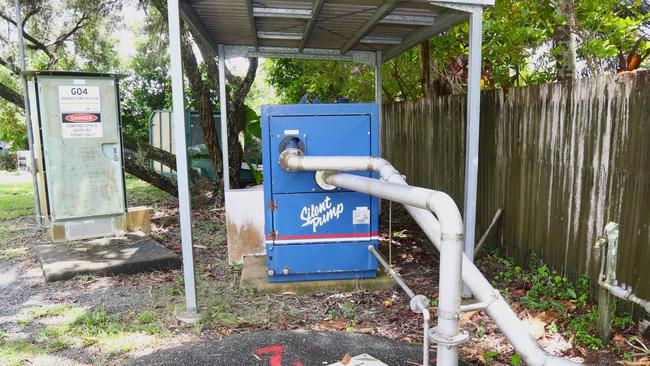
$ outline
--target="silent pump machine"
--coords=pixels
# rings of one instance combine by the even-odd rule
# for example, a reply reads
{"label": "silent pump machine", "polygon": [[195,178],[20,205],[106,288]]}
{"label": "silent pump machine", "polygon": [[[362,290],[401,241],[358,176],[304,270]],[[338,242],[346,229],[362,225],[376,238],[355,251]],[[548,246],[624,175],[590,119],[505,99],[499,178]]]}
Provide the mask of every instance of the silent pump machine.
{"label": "silent pump machine", "polygon": [[[269,282],[282,282],[376,277],[377,260],[368,249],[370,244],[377,248],[379,203],[377,198],[369,195],[345,190],[327,185],[313,172],[294,172],[283,169],[278,162],[282,153],[289,149],[310,156],[378,156],[378,109],[376,104],[296,104],[262,106],[263,155],[265,212],[266,256]],[[375,177],[376,173],[358,172],[360,176]]]}

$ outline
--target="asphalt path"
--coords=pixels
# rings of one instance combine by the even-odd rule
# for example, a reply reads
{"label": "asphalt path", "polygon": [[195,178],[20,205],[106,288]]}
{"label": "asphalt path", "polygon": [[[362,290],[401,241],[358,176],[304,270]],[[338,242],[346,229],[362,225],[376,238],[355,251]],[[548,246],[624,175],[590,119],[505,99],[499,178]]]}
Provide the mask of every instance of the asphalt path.
{"label": "asphalt path", "polygon": [[[352,356],[368,354],[391,366],[413,366],[422,364],[422,347],[386,338],[345,332],[287,331],[261,331],[240,334],[217,340],[196,342],[157,352],[132,361],[128,364],[133,366],[144,365],[179,365],[250,366],[304,366],[329,365],[340,361],[348,353]],[[435,365],[435,353],[431,352],[431,365]]]}

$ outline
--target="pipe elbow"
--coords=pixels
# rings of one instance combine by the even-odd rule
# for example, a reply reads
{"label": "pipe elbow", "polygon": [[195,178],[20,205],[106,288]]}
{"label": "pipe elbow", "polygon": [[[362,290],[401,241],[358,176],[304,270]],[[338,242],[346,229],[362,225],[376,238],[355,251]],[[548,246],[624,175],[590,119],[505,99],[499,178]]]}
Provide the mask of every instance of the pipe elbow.
{"label": "pipe elbow", "polygon": [[442,231],[443,239],[444,241],[444,236],[453,236],[460,235],[462,237],[464,230],[462,217],[459,210],[454,201],[448,194],[440,191],[434,191],[427,197],[426,204],[427,208],[433,212],[440,222]]}

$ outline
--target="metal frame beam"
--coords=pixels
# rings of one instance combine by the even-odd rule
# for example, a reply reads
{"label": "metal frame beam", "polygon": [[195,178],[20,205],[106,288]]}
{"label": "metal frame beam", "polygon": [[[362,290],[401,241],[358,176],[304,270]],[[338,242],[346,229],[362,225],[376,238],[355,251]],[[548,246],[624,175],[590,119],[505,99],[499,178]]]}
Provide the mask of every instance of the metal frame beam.
{"label": "metal frame beam", "polygon": [[191,5],[183,1],[179,1],[180,13],[182,17],[195,32],[194,33],[199,35],[202,39],[200,40],[205,44],[206,44],[210,47],[216,52],[217,43],[212,37],[207,29],[205,25],[199,17],[194,10]]}
{"label": "metal frame beam", "polygon": [[257,31],[257,38],[262,39],[266,39],[289,40],[299,40],[303,39],[303,32],[279,32],[261,31]]}
{"label": "metal frame beam", "polygon": [[[280,8],[258,7],[253,7],[253,14],[255,18],[278,18],[297,19],[308,20],[312,18],[313,10],[311,9],[297,8]],[[388,14],[378,23],[383,24],[395,24],[404,25],[427,26],[433,25],[436,15],[389,14]]]}
{"label": "metal frame beam", "polygon": [[436,19],[436,15],[416,15],[394,14],[387,14],[380,22],[380,24],[391,24],[408,25],[429,26],[433,25]]}
{"label": "metal frame beam", "polygon": [[310,59],[313,60],[325,60],[348,61],[371,65],[375,65],[375,53],[371,51],[359,51],[353,50],[344,55],[340,54],[339,50],[335,49],[317,49],[307,48],[301,51],[297,48],[289,47],[270,47],[260,46],[257,50],[251,46],[225,46],[226,59],[238,57],[253,57],[276,58]]}
{"label": "metal frame beam", "polygon": [[311,19],[307,23],[303,34],[303,38],[298,47],[300,53],[304,50],[307,43],[308,42],[316,22],[320,14],[320,12],[324,4],[325,0],[314,0],[312,8],[312,12]]}
{"label": "metal frame beam", "polygon": [[312,19],[312,9],[288,8],[280,8],[258,7],[253,7],[253,16],[256,17],[284,18],[301,19]]}
{"label": "metal frame beam", "polygon": [[392,47],[384,51],[383,61],[384,62],[421,43],[446,30],[450,27],[460,23],[467,19],[467,14],[449,11],[439,15],[436,20],[435,24],[432,26],[415,30],[403,39],[401,44]]}
{"label": "metal frame beam", "polygon": [[362,44],[371,44],[390,45],[394,45],[401,44],[403,38],[399,37],[379,36],[367,36],[363,38],[362,38],[360,42]]}
{"label": "metal frame beam", "polygon": [[255,19],[253,15],[253,0],[245,0],[246,2],[247,9],[251,30],[254,40],[254,46],[257,48],[259,45],[257,34]]}
{"label": "metal frame beam", "polygon": [[360,40],[364,37],[387,15],[391,12],[398,6],[399,2],[398,0],[386,0],[378,7],[372,15],[362,27],[345,43],[341,49],[341,53],[344,54],[351,50]]}

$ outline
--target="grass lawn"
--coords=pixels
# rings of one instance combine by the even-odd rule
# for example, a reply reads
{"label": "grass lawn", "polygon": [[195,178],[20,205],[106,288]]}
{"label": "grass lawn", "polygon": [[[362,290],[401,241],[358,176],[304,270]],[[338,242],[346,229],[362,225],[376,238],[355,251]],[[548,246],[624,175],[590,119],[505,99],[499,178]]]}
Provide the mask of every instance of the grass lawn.
{"label": "grass lawn", "polygon": [[0,184],[0,220],[8,220],[26,216],[30,216],[34,214],[34,202],[32,184],[30,183],[13,183],[9,184]]}

